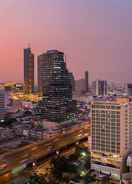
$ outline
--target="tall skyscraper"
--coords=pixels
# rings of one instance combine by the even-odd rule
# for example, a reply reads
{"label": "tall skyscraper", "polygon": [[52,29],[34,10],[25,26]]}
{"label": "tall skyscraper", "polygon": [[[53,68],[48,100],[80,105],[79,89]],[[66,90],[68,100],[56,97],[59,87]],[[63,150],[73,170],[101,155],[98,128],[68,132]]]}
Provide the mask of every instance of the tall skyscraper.
{"label": "tall skyscraper", "polygon": [[89,75],[88,71],[85,71],[85,84],[86,92],[90,91],[89,90]]}
{"label": "tall skyscraper", "polygon": [[106,96],[107,94],[107,81],[105,80],[97,80],[95,81],[94,81],[92,86],[94,95],[99,96]]}
{"label": "tall skyscraper", "polygon": [[30,48],[26,48],[25,50],[24,48],[24,77],[25,91],[26,93],[30,93],[33,92],[34,88],[34,55],[31,50]]}
{"label": "tall skyscraper", "polygon": [[48,50],[47,52],[39,56],[38,57],[38,84],[39,88],[43,93],[44,98],[43,99],[43,111],[45,118],[46,118],[53,121],[63,121],[67,116],[68,111],[70,111],[72,102],[72,90],[71,75],[68,71],[64,59],[64,53],[57,50]]}
{"label": "tall skyscraper", "polygon": [[92,150],[93,152],[102,153],[110,155],[111,154],[121,156],[129,149],[132,148],[132,103],[129,98],[125,97],[115,97],[112,99],[97,99],[92,102]]}

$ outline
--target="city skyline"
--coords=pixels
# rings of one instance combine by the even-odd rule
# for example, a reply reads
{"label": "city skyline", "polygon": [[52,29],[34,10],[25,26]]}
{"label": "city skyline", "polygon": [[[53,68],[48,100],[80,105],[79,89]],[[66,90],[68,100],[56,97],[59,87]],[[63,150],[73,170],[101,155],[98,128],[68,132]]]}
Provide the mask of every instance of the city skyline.
{"label": "city skyline", "polygon": [[95,78],[120,81],[127,81],[131,82],[131,70],[132,66],[131,62],[132,56],[131,57],[132,40],[129,35],[132,33],[132,27],[131,20],[132,16],[131,7],[132,3],[128,0],[125,1],[121,0],[114,1],[94,0],[75,0],[71,1],[67,0],[44,0],[39,0],[39,3],[33,0],[19,2],[15,0],[8,0],[1,2],[0,11],[0,21],[1,25],[0,36],[1,41],[0,46],[1,60],[0,81],[10,81],[23,82],[23,48],[27,47],[29,42],[35,55],[35,57],[48,49],[57,49],[65,52],[67,64],[70,71],[74,73],[77,79],[82,78],[85,70],[89,70],[90,80],[94,80]]}
{"label": "city skyline", "polygon": [[89,184],[114,184],[132,184],[132,73],[132,53],[132,0],[21,0],[1,0],[0,5],[0,117],[0,184]]}

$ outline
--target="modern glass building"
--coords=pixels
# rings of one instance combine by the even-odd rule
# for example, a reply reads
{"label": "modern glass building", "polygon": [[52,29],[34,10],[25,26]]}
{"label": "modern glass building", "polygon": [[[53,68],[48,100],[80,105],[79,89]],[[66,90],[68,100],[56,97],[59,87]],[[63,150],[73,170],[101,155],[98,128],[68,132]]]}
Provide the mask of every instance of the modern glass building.
{"label": "modern glass building", "polygon": [[47,52],[39,56],[38,57],[38,85],[39,89],[43,94],[43,112],[46,119],[53,121],[62,121],[66,118],[68,113],[71,109],[73,107],[72,104],[72,89],[71,72],[70,74],[67,68],[64,59],[64,53],[57,50],[48,50]]}

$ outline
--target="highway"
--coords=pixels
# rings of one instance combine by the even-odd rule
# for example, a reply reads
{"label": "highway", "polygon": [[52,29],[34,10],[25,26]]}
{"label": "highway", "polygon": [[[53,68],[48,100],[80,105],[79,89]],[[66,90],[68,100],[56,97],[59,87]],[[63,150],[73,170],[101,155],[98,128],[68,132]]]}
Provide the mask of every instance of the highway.
{"label": "highway", "polygon": [[[0,155],[1,160],[8,165],[0,174],[0,184],[3,184],[10,180],[13,176],[14,170],[19,167],[23,165],[28,161],[32,162],[36,161],[41,158],[45,158],[50,154],[60,150],[66,147],[67,146],[77,142],[85,138],[88,138],[90,126],[80,126],[80,128],[70,131],[66,133],[59,133],[53,138],[48,139],[50,140],[39,141],[35,143],[18,149],[2,155]],[[25,168],[22,169],[26,169],[26,166]],[[3,164],[4,163],[0,163],[1,164]]]}

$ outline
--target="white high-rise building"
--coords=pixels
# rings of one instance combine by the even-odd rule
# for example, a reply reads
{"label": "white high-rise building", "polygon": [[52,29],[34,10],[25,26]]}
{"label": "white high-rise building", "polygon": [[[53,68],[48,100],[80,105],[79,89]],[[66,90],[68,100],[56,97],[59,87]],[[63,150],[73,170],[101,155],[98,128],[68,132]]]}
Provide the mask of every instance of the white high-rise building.
{"label": "white high-rise building", "polygon": [[121,156],[123,156],[124,153],[131,148],[132,148],[132,103],[129,98],[125,97],[115,97],[112,99],[113,98],[97,99],[93,100],[92,105],[92,126],[91,131],[92,137],[91,148],[93,152],[99,153],[103,153],[109,155],[113,155],[113,154]]}

